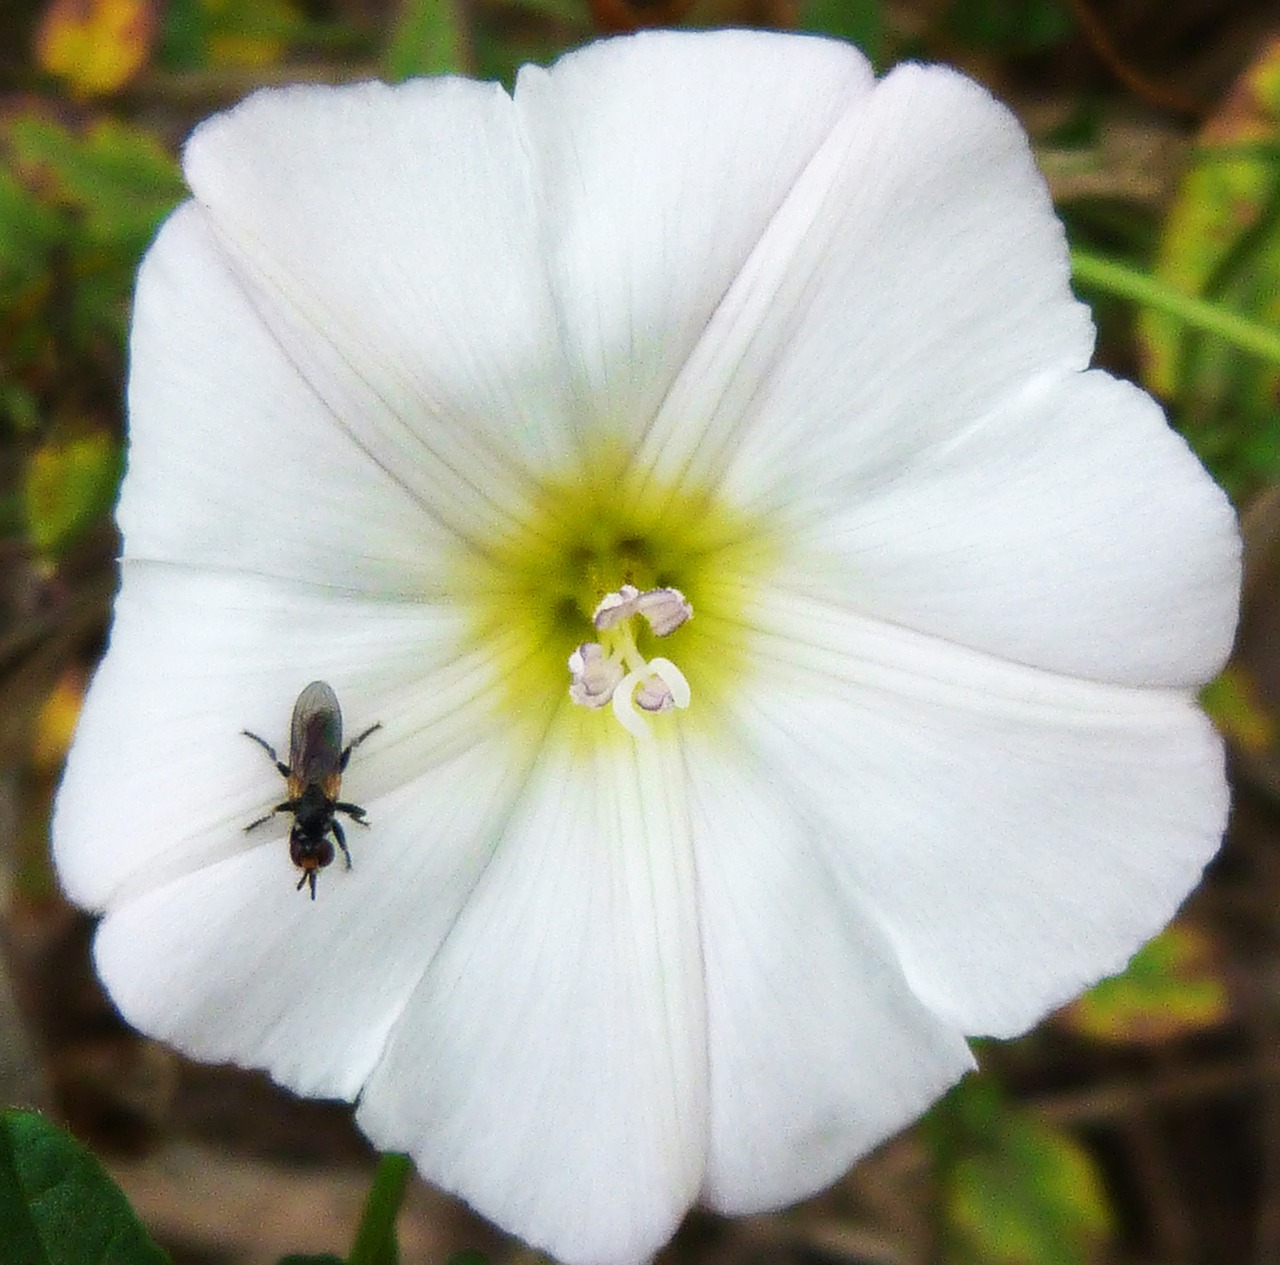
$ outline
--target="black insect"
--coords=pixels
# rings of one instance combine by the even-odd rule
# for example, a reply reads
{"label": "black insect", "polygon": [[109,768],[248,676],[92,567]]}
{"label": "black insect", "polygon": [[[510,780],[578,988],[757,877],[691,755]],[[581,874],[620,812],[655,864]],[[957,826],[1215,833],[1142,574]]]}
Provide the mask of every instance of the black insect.
{"label": "black insect", "polygon": [[350,870],[351,860],[343,831],[335,815],[342,812],[359,824],[368,826],[363,807],[338,799],[342,775],[353,750],[382,725],[376,722],[343,748],[341,711],[335,692],[325,681],[313,681],[300,693],[292,713],[289,764],[280,761],[274,748],[261,737],[245,729],[243,734],[262,746],[287,782],[288,798],[244,828],[249,832],[283,811],[294,815],[290,836],[290,857],[302,871],[296,890],[309,883],[311,899],[315,900],[316,873],[334,860],[334,847],[328,836],[335,838]]}

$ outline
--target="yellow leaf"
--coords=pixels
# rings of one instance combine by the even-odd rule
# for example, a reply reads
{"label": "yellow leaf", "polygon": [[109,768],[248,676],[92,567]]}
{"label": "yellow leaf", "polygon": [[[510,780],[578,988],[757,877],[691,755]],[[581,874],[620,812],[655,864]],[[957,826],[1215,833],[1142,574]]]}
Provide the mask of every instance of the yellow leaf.
{"label": "yellow leaf", "polygon": [[200,0],[201,8],[206,12],[209,31],[209,58],[214,65],[261,67],[277,63],[285,56],[291,39],[297,34],[301,24],[300,14],[290,0]]}
{"label": "yellow leaf", "polygon": [[55,772],[64,760],[72,739],[82,704],[85,684],[83,676],[77,668],[65,672],[46,700],[37,717],[35,738],[31,754],[32,763],[40,770],[50,773]]}
{"label": "yellow leaf", "polygon": [[1207,935],[1187,923],[1175,923],[1136,953],[1125,972],[1102,982],[1058,1014],[1057,1021],[1080,1036],[1109,1044],[1155,1045],[1221,1025],[1230,1014],[1230,996],[1215,959],[1213,944]]}
{"label": "yellow leaf", "polygon": [[1201,702],[1223,735],[1248,753],[1263,754],[1272,746],[1276,736],[1275,722],[1262,700],[1256,679],[1246,668],[1232,663],[1202,691]]}
{"label": "yellow leaf", "polygon": [[25,498],[30,540],[44,554],[56,554],[110,507],[116,493],[121,467],[120,445],[104,431],[94,431],[86,435],[66,440],[48,442],[32,453],[26,476]]}
{"label": "yellow leaf", "polygon": [[109,94],[126,84],[146,63],[157,28],[155,0],[51,0],[44,12],[36,32],[36,60],[43,69],[66,80],[74,92],[83,95]]}

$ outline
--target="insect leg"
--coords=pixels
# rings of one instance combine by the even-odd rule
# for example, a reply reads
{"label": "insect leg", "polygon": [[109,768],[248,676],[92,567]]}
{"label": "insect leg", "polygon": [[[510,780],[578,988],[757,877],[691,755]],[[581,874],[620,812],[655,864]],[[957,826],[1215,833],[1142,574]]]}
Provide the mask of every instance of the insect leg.
{"label": "insect leg", "polygon": [[250,738],[263,748],[275,764],[277,769],[282,776],[287,777],[291,774],[288,766],[279,760],[277,753],[273,747],[261,737],[247,730],[242,730],[243,735]]}
{"label": "insect leg", "polygon": [[269,821],[277,814],[283,812],[296,812],[299,801],[295,800],[289,800],[276,805],[270,812],[248,824],[243,829],[247,832]]}
{"label": "insect leg", "polygon": [[307,869],[303,874],[296,885],[295,890],[301,890],[304,884],[309,882],[310,886],[310,895],[313,902],[315,900],[316,878],[316,869]]}
{"label": "insect leg", "polygon": [[340,771],[345,770],[352,751],[374,732],[382,728],[381,722],[376,722],[350,742],[342,752],[339,767]]}
{"label": "insect leg", "polygon": [[334,803],[333,807],[335,811],[341,811],[353,819],[356,823],[366,827],[370,825],[366,818],[366,810],[362,807],[353,803],[339,801]]}
{"label": "insect leg", "polygon": [[331,823],[331,830],[340,847],[346,862],[346,867],[349,871],[352,867],[352,862],[347,846],[344,833],[339,823],[334,819]]}

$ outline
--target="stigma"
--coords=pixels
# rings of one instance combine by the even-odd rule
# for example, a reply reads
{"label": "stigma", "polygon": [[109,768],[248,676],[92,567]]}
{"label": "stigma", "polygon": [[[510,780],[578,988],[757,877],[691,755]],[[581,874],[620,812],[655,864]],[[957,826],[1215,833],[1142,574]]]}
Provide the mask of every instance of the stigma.
{"label": "stigma", "polygon": [[692,606],[680,591],[666,586],[642,591],[627,583],[618,590],[604,595],[590,618],[599,640],[581,643],[567,659],[570,676],[569,694],[573,702],[593,710],[611,705],[616,719],[631,733],[641,739],[650,735],[645,713],[654,714],[689,706],[691,689],[682,671],[665,657],[644,658],[636,642],[637,620],[642,619],[654,637],[666,637],[693,617]]}

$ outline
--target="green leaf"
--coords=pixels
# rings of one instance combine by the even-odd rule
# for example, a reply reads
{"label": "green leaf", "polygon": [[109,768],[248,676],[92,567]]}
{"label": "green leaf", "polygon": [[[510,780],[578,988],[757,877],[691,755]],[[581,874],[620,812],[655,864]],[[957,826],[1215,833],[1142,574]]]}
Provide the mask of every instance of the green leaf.
{"label": "green leaf", "polygon": [[0,161],[0,293],[10,302],[12,293],[20,284],[28,283],[43,272],[50,252],[63,234],[63,226],[57,214],[40,201],[19,179],[5,161]]}
{"label": "green leaf", "polygon": [[160,63],[170,70],[189,70],[207,66],[209,59],[209,20],[207,12],[198,0],[171,0],[164,12],[157,56]]}
{"label": "green leaf", "polygon": [[1264,754],[1277,739],[1277,720],[1268,708],[1255,675],[1243,664],[1231,663],[1201,691],[1200,701],[1221,734],[1230,742],[1250,753]]}
{"label": "green leaf", "polygon": [[46,201],[72,209],[91,243],[138,256],[149,242],[160,221],[183,195],[184,187],[176,162],[151,134],[116,120],[100,119],[81,135],[50,118],[32,114],[14,120],[10,133],[17,161],[31,183],[44,192]]}
{"label": "green leaf", "polygon": [[[13,343],[2,349],[11,365],[38,359],[46,350],[51,326],[58,330],[63,352],[71,349],[99,358],[104,336],[116,347],[123,343],[129,297],[137,264],[159,223],[184,193],[176,162],[149,133],[117,121],[101,119],[82,131],[70,128],[54,118],[31,112],[10,119],[0,135],[18,186],[50,213],[55,240],[44,247],[40,269],[16,295],[0,294],[22,319],[13,322]],[[0,221],[4,217],[5,195],[0,182]]]}
{"label": "green leaf", "polygon": [[1226,986],[1215,969],[1211,944],[1205,935],[1188,924],[1174,924],[1137,952],[1123,973],[1103,981],[1057,1016],[1059,1024],[1097,1041],[1132,1044],[1155,1044],[1222,1024],[1229,1015],[1230,1001]]}
{"label": "green leaf", "polygon": [[938,1160],[942,1215],[951,1259],[961,1265],[1085,1265],[1111,1232],[1111,1212],[1091,1156],[1069,1133],[1040,1119],[1036,1114],[1008,1100],[989,1076],[978,1075],[963,1081],[931,1118],[927,1134]]}
{"label": "green leaf", "polygon": [[[1186,294],[1200,296],[1280,334],[1280,40],[1273,38],[1206,124],[1165,223],[1156,251],[1155,278]],[[1152,310],[1143,312],[1139,326],[1144,383],[1156,393],[1176,402],[1190,440],[1229,482],[1251,472],[1270,479],[1280,467],[1280,409],[1280,363],[1260,359],[1208,333],[1187,326],[1170,313]]]}
{"label": "green leaf", "polygon": [[22,433],[35,431],[40,424],[40,410],[38,402],[33,394],[19,382],[0,379],[0,422],[5,423],[15,431]]}
{"label": "green leaf", "polygon": [[34,1112],[8,1111],[0,1113],[0,1260],[7,1265],[167,1265],[169,1257],[152,1242],[118,1188],[86,1148]]}
{"label": "green leaf", "polygon": [[330,1253],[322,1254],[290,1254],[280,1259],[278,1265],[344,1265],[342,1258]]}
{"label": "green leaf", "polygon": [[210,62],[216,65],[258,67],[276,64],[283,60],[291,43],[305,35],[306,25],[300,12],[289,0],[201,0],[201,6],[207,15],[208,55]]}
{"label": "green leaf", "polygon": [[393,81],[420,75],[466,72],[471,64],[470,37],[461,0],[401,0],[399,11],[384,57],[384,73]]}
{"label": "green leaf", "polygon": [[878,69],[883,64],[886,30],[882,0],[808,0],[802,12],[801,29],[845,39],[860,48]]}
{"label": "green leaf", "polygon": [[1059,0],[954,0],[945,15],[948,32],[969,44],[992,52],[1021,53],[1037,51],[1050,47],[1066,38],[1073,28],[1069,12]]}
{"label": "green leaf", "polygon": [[114,501],[122,467],[120,447],[108,434],[98,431],[81,437],[45,444],[32,454],[26,473],[25,493],[29,535],[36,548],[46,553],[57,553],[74,540],[77,535],[97,517],[107,511]]}
{"label": "green leaf", "polygon": [[445,1265],[488,1265],[488,1258],[481,1252],[474,1250],[463,1250],[450,1257]]}

